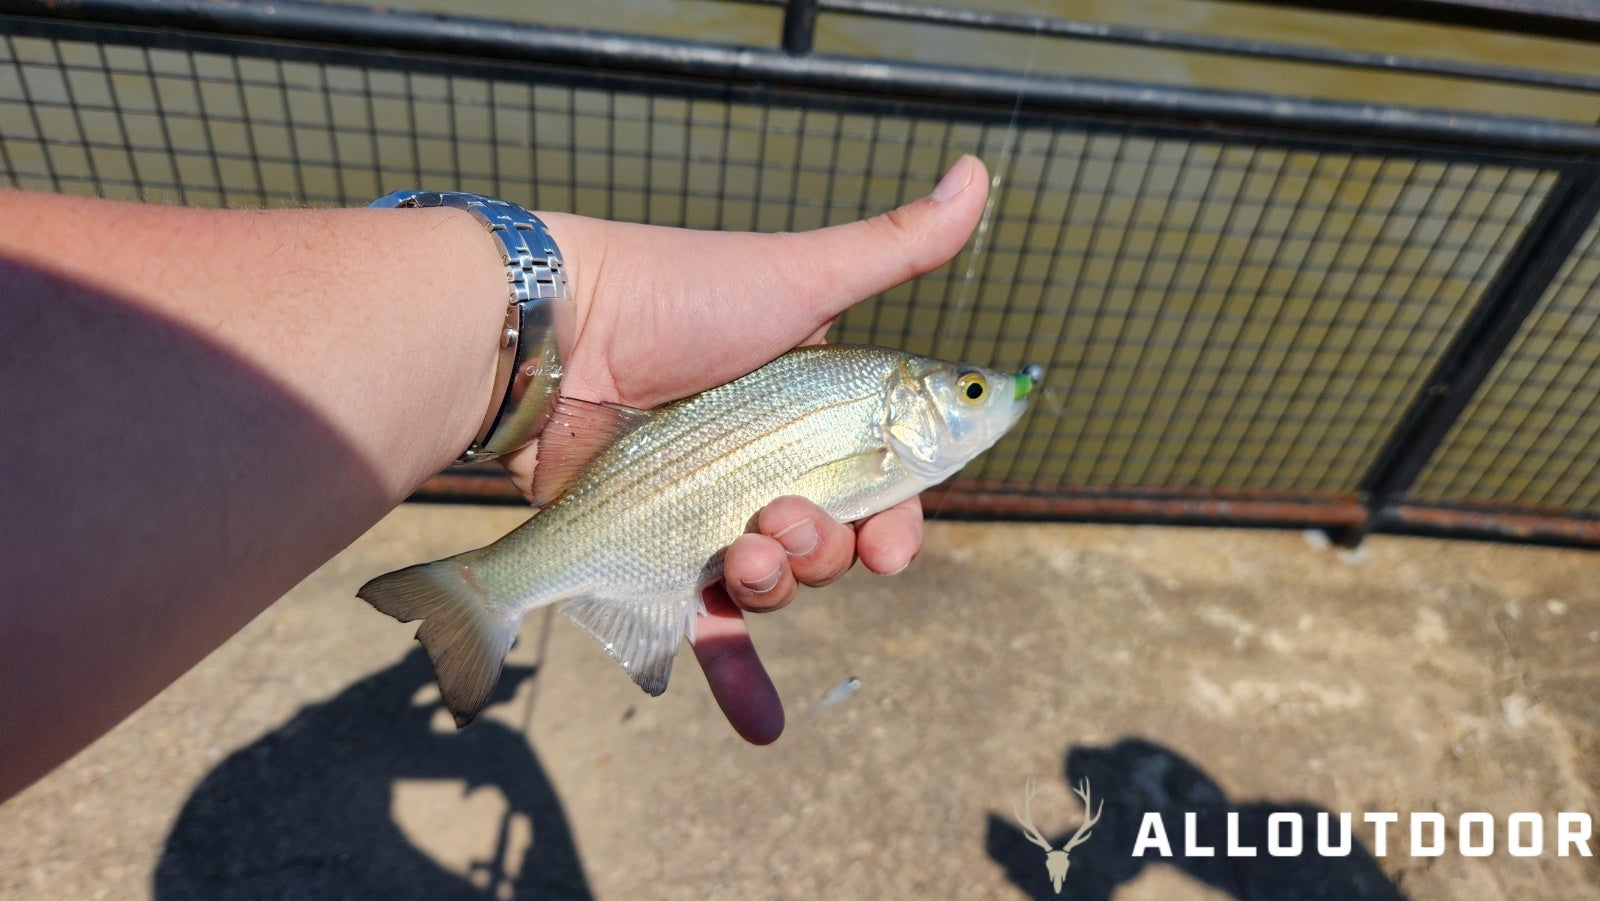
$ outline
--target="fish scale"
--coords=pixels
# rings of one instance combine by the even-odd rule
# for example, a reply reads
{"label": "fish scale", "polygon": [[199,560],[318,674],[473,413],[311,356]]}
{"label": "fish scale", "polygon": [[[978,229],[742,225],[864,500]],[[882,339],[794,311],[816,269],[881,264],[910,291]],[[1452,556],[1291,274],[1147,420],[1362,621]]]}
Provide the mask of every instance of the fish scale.
{"label": "fish scale", "polygon": [[[640,460],[626,443],[603,454],[578,478],[567,495],[545,508],[538,516],[539,528],[518,530],[507,537],[508,549],[524,548],[528,554],[503,554],[479,564],[482,581],[503,595],[528,603],[551,591],[561,596],[584,593],[610,580],[624,580],[640,589],[666,590],[686,587],[664,562],[685,557],[710,561],[729,542],[720,536],[743,531],[747,509],[763,507],[831,451],[831,444],[817,441],[817,434],[860,433],[871,428],[872,398],[886,373],[857,369],[850,380],[823,385],[822,396],[856,393],[855,405],[841,406],[838,401],[806,418],[796,419],[786,409],[815,406],[817,394],[799,387],[782,371],[762,373],[753,388],[772,390],[772,404],[747,404],[746,395],[712,392],[663,410],[654,428],[660,431],[657,453]],[[661,522],[684,520],[710,491],[722,494],[726,503],[709,511],[715,519],[698,529],[680,530],[657,528]],[[605,545],[592,540],[600,532],[634,535],[638,543]],[[709,565],[689,587],[697,590],[717,577]],[[692,452],[673,454],[668,448],[683,447],[680,437],[693,433]],[[540,563],[531,567],[522,561],[536,554]],[[848,453],[855,445],[834,441]],[[801,449],[809,444],[819,448],[809,453]]]}
{"label": "fish scale", "polygon": [[596,638],[640,686],[653,695],[664,691],[677,649],[703,609],[700,590],[721,577],[723,551],[770,501],[787,494],[805,495],[841,522],[858,519],[891,506],[944,479],[998,439],[1019,418],[1033,378],[953,365],[884,348],[830,345],[794,350],[742,379],[647,413],[562,398],[542,440],[541,465],[557,456],[562,441],[580,442],[580,432],[614,422],[616,436],[531,519],[488,547],[381,576],[361,588],[360,596],[401,621],[424,620],[417,636],[432,657],[445,702],[461,725],[473,718],[487,699],[519,623],[530,611],[564,601],[563,613]]}

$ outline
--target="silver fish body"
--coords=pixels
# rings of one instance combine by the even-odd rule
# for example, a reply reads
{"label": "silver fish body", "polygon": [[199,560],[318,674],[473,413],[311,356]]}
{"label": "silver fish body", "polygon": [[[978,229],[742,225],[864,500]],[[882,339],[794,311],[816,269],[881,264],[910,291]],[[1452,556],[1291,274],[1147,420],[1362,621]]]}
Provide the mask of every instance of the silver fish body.
{"label": "silver fish body", "polygon": [[561,400],[542,440],[553,449],[586,429],[611,428],[620,433],[529,521],[488,547],[381,576],[361,588],[359,596],[402,621],[424,619],[418,634],[434,662],[446,704],[461,725],[473,719],[487,698],[520,622],[531,610],[565,601],[563,612],[598,640],[648,694],[664,692],[678,646],[704,611],[700,591],[722,577],[722,552],[772,499],[791,494],[808,497],[841,522],[863,519],[944,480],[1001,437],[1020,418],[1035,372],[1013,375],[945,363],[884,348],[828,345],[797,349],[739,380],[648,412]]}
{"label": "silver fish body", "polygon": [[861,688],[862,682],[858,677],[850,676],[827,692],[812,708],[809,714],[814,715],[830,707],[837,705]]}

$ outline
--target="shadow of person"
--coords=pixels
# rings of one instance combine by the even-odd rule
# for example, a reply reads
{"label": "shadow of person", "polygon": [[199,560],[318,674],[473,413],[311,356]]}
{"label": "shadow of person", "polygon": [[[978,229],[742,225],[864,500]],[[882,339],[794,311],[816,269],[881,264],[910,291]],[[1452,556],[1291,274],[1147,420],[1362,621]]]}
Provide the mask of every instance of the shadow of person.
{"label": "shadow of person", "polygon": [[[1167,865],[1242,901],[1305,899],[1394,901],[1403,897],[1355,835],[1361,820],[1353,815],[1348,854],[1324,856],[1318,852],[1319,807],[1299,801],[1234,804],[1200,767],[1167,748],[1133,737],[1108,748],[1072,747],[1064,761],[1068,782],[1076,787],[1087,778],[1096,808],[1104,807],[1089,836],[1072,852],[1062,895],[1078,900],[1112,898],[1113,889],[1138,877],[1148,865]],[[989,814],[985,850],[1018,888],[1039,900],[1056,897],[1045,867],[1046,854],[1011,818]],[[1270,816],[1275,813],[1297,814],[1303,826],[1302,853],[1297,856],[1271,856],[1267,839]],[[1147,812],[1159,814],[1173,856],[1167,857],[1147,843],[1141,856],[1133,856]],[[1234,814],[1239,846],[1256,848],[1254,857],[1228,856],[1228,814]],[[1194,846],[1215,849],[1212,856],[1186,854],[1186,814],[1195,814]],[[1328,844],[1337,851],[1343,834],[1337,814],[1328,813]],[[1074,836],[1072,832],[1044,839],[1058,850]]]}
{"label": "shadow of person", "polygon": [[[185,899],[324,898],[446,899],[461,898],[587,898],[591,896],[562,805],[530,745],[520,733],[486,718],[459,732],[436,733],[430,725],[439,704],[413,701],[434,676],[425,653],[418,647],[392,666],[354,684],[329,701],[306,707],[278,729],[233,754],[212,770],[189,797],[168,837],[154,875],[155,896],[162,901]],[[470,867],[475,880],[445,868],[406,836],[393,814],[397,785],[403,780],[451,780],[463,782],[468,792],[486,786],[499,789],[507,809],[492,849]],[[507,666],[490,703],[505,701],[536,668]],[[532,844],[515,867],[511,823],[521,816],[532,826]]]}

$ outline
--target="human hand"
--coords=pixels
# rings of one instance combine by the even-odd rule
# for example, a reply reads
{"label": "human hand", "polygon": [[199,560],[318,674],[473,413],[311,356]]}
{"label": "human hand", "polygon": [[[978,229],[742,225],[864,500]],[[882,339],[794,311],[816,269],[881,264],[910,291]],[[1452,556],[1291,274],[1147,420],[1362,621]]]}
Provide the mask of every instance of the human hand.
{"label": "human hand", "polygon": [[[562,335],[563,393],[581,399],[649,408],[735,380],[799,345],[821,343],[830,324],[848,307],[943,265],[961,249],[979,219],[987,197],[988,179],[981,162],[970,156],[959,159],[929,196],[874,218],[803,233],[768,234],[697,231],[603,221],[559,213],[539,213],[561,248],[575,301],[571,333]],[[798,584],[822,586],[844,575],[857,557],[872,571],[889,575],[904,568],[921,548],[923,511],[917,498],[849,526],[837,523],[810,501],[795,497],[777,499],[758,515],[754,531],[738,538],[725,553],[724,581],[705,590],[708,616],[697,624],[695,650],[715,696],[734,729],[749,742],[763,744],[776,739],[785,724],[780,700],[753,647],[742,613],[777,610],[793,599]],[[521,490],[530,496],[537,444],[501,459]]]}

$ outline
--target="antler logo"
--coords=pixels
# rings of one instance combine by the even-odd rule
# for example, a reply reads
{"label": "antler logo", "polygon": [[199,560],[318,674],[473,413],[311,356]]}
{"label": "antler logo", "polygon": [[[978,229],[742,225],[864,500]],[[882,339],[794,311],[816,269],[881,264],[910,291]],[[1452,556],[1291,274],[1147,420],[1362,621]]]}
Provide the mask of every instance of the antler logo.
{"label": "antler logo", "polygon": [[1091,814],[1090,781],[1085,777],[1074,791],[1083,801],[1086,817],[1073,836],[1059,849],[1054,849],[1033,824],[1031,814],[1031,801],[1039,794],[1034,777],[1029,777],[1026,782],[1024,805],[1024,812],[1018,813],[1013,801],[1013,810],[1028,840],[1046,851],[1046,868],[1056,894],[1060,894],[1070,865],[1069,853],[1089,838],[1092,828],[1099,819],[1104,800]]}

